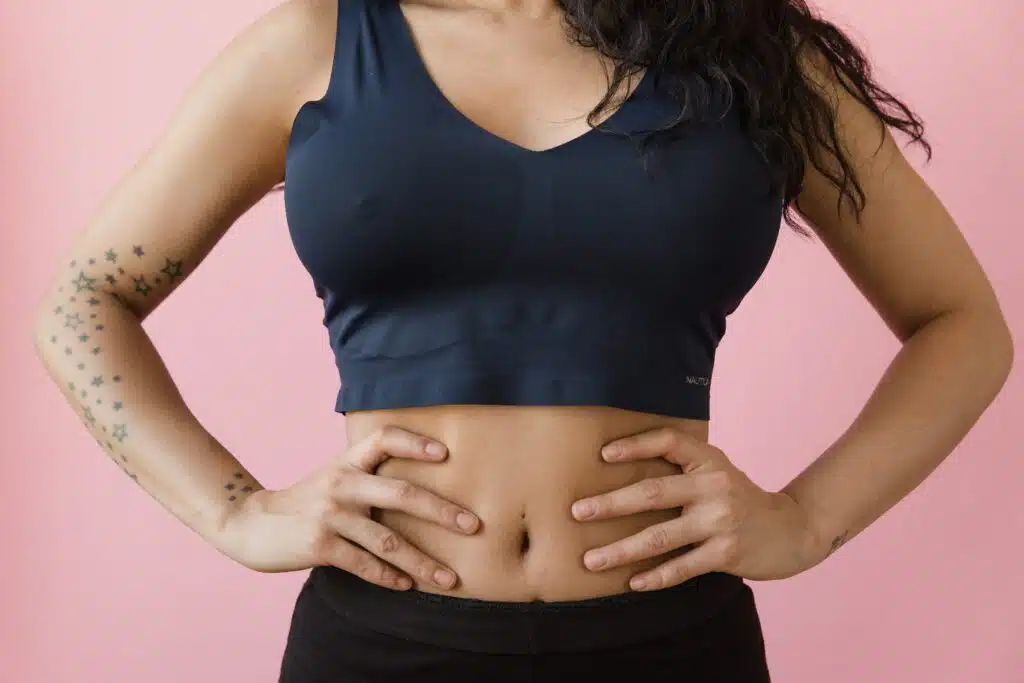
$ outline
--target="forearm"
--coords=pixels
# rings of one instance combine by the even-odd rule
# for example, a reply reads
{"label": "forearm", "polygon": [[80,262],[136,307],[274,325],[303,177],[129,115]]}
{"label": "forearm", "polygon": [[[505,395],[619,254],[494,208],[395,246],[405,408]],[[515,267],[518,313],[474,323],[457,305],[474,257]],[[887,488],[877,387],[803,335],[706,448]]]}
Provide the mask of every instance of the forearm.
{"label": "forearm", "polygon": [[35,344],[46,368],[96,442],[121,469],[182,522],[223,551],[217,537],[225,518],[247,495],[261,487],[242,465],[204,428],[187,408],[167,369],[136,316],[107,292],[87,290],[48,296],[35,327]]}
{"label": "forearm", "polygon": [[962,312],[942,316],[925,325],[905,342],[856,420],[838,440],[783,489],[806,513],[816,548],[812,549],[813,564],[819,562],[852,537],[858,534],[911,492],[953,451],[1004,385],[1012,360],[1012,344],[1002,318],[997,312]]}

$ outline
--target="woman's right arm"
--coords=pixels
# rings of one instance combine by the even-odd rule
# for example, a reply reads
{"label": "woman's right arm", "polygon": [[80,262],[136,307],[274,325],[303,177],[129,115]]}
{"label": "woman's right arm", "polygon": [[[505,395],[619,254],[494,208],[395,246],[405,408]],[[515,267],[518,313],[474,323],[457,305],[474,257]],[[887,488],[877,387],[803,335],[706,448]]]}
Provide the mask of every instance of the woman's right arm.
{"label": "woman's right arm", "polygon": [[[290,489],[272,496],[191,414],[141,323],[194,270],[233,223],[284,178],[284,162],[291,122],[301,102],[323,94],[334,47],[336,0],[290,0],[270,11],[226,46],[186,93],[165,131],[138,164],[121,180],[57,266],[56,273],[41,301],[34,330],[36,347],[51,377],[107,455],[166,509],[225,554],[253,568],[268,571],[298,569],[318,564],[346,565],[373,581],[397,586],[401,574],[340,537],[352,523],[354,508],[337,505],[332,495],[343,486],[351,500],[354,489],[375,491],[375,506],[392,507],[386,481],[367,483],[353,462],[374,462],[387,449],[401,457],[427,457],[424,438],[394,431],[362,447],[363,454],[343,459]],[[384,543],[397,564],[415,564],[417,574],[432,572],[436,565],[387,532],[359,519],[357,535],[369,546]],[[396,482],[390,486],[404,497],[398,505],[454,526],[456,507]]]}

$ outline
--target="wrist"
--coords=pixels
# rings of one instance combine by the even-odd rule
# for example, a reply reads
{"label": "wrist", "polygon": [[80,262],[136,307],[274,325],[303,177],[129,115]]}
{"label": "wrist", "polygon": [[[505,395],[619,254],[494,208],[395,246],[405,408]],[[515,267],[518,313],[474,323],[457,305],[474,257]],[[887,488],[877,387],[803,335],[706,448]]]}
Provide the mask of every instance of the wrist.
{"label": "wrist", "polygon": [[827,557],[829,544],[818,525],[813,514],[804,506],[789,492],[784,490],[776,492],[787,500],[796,517],[794,540],[795,552],[802,572],[817,565]]}
{"label": "wrist", "polygon": [[211,541],[218,550],[229,557],[238,560],[246,555],[247,536],[246,532],[247,522],[268,511],[268,496],[271,492],[263,488],[259,488],[244,497],[225,505],[221,510]]}

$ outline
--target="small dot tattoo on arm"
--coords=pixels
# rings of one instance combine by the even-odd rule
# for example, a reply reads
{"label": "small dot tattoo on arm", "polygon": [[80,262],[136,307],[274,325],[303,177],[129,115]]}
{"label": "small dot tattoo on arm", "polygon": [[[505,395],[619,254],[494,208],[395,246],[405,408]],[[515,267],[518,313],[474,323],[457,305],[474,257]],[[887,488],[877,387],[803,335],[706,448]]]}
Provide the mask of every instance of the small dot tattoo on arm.
{"label": "small dot tattoo on arm", "polygon": [[232,502],[238,500],[239,496],[247,495],[252,493],[257,489],[255,482],[247,481],[246,476],[241,472],[235,472],[232,477],[232,480],[225,484],[223,488],[229,493],[228,500]]}
{"label": "small dot tattoo on arm", "polygon": [[836,552],[841,546],[845,544],[849,537],[849,531],[845,531],[833,539],[828,554],[830,555]]}

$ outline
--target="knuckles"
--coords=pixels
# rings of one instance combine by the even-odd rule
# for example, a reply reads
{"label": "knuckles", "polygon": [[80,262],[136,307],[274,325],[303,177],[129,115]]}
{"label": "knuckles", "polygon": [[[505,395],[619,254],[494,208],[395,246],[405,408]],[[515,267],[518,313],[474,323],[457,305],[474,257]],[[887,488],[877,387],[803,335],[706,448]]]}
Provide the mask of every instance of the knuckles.
{"label": "knuckles", "polygon": [[392,489],[392,495],[394,502],[401,504],[405,504],[413,501],[416,497],[418,492],[416,486],[407,480],[397,480]]}
{"label": "knuckles", "polygon": [[318,564],[330,564],[333,547],[337,540],[332,533],[328,533],[322,526],[313,536],[309,545],[309,550],[310,554]]}
{"label": "knuckles", "polygon": [[[678,564],[667,566],[660,578],[660,586],[665,587],[682,583],[689,578],[687,570],[682,566]],[[659,581],[656,578],[655,582]]]}
{"label": "knuckles", "polygon": [[351,566],[349,570],[365,579],[372,581],[383,579],[385,574],[383,567],[378,563],[371,560],[371,558],[361,553],[355,553],[350,562]]}
{"label": "knuckles", "polygon": [[390,531],[382,533],[376,540],[376,551],[378,555],[388,555],[396,553],[401,548],[401,542],[396,534]]}
{"label": "knuckles", "polygon": [[726,568],[731,567],[735,561],[739,558],[739,538],[734,534],[728,534],[720,538],[718,554],[718,563],[721,567]]}
{"label": "knuckles", "polygon": [[702,474],[702,487],[706,495],[714,497],[725,497],[730,496],[734,488],[733,478],[729,472],[724,470],[716,470]]}
{"label": "knuckles", "polygon": [[662,501],[665,496],[665,485],[663,480],[659,478],[648,478],[639,483],[639,490],[644,500],[650,503],[657,503]]}
{"label": "knuckles", "polygon": [[661,438],[665,446],[669,449],[677,449],[683,444],[683,435],[679,429],[672,427],[665,427],[662,433]]}
{"label": "knuckles", "polygon": [[656,556],[664,553],[671,549],[671,540],[667,531],[663,528],[659,527],[655,527],[649,531],[645,540],[646,549]]}
{"label": "knuckles", "polygon": [[394,428],[385,425],[378,428],[371,433],[370,438],[371,444],[377,447],[382,447],[387,441],[389,436],[394,433]]}
{"label": "knuckles", "polygon": [[712,503],[708,503],[705,507],[706,518],[712,529],[719,533],[727,533],[733,531],[738,527],[739,521],[739,515],[735,507],[730,501],[724,500],[719,500]]}
{"label": "knuckles", "polygon": [[348,489],[347,485],[353,474],[352,469],[344,463],[339,463],[328,470],[326,478],[326,492],[329,497],[339,497]]}
{"label": "knuckles", "polygon": [[315,513],[318,529],[329,533],[333,528],[335,519],[340,510],[338,506],[330,498],[325,498],[317,503]]}

